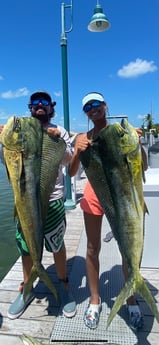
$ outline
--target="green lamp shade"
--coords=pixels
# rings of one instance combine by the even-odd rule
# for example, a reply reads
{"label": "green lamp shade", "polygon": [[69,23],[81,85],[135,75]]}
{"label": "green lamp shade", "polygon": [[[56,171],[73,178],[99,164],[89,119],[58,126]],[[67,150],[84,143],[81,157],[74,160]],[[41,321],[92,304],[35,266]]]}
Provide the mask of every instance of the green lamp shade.
{"label": "green lamp shade", "polygon": [[105,30],[109,29],[110,25],[109,21],[103,13],[103,9],[102,9],[101,5],[97,4],[94,10],[94,15],[92,17],[90,22],[88,26],[88,30],[94,32],[101,32]]}

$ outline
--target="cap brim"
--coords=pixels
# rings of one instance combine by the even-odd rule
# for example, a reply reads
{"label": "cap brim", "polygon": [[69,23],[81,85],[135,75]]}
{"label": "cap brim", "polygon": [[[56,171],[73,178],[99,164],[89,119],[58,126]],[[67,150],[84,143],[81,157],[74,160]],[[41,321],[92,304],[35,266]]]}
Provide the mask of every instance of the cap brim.
{"label": "cap brim", "polygon": [[82,103],[83,108],[89,101],[96,100],[103,102],[104,102],[104,98],[101,94],[97,93],[91,93],[87,95],[83,98]]}

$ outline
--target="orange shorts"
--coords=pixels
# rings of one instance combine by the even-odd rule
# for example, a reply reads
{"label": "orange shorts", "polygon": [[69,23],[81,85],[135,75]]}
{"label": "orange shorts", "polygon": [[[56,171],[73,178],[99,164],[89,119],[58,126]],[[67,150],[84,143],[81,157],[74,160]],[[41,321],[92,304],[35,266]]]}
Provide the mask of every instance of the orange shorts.
{"label": "orange shorts", "polygon": [[81,209],[85,212],[90,214],[99,215],[103,215],[104,213],[103,209],[100,204],[98,199],[91,185],[88,180],[88,182],[87,182],[84,190],[84,194],[83,197],[80,202]]}

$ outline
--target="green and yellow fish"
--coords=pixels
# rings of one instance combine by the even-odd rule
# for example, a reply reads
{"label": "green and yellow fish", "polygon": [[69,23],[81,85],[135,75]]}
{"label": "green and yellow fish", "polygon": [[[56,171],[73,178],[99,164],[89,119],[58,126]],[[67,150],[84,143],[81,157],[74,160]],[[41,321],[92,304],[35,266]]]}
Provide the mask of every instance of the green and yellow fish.
{"label": "green and yellow fish", "polygon": [[142,258],[144,239],[144,231],[145,213],[147,210],[144,200],[143,193],[143,174],[141,150],[138,135],[134,127],[129,124],[127,120],[122,120],[121,125],[118,123],[111,124],[100,131],[98,139],[85,152],[81,152],[80,158],[85,170],[87,176],[105,212],[105,214],[109,222],[120,251],[127,264],[129,274],[129,278],[121,291],[117,297],[107,321],[107,328],[124,302],[133,294],[137,293],[142,296],[155,316],[159,323],[159,312],[152,296],[140,273],[140,265]]}
{"label": "green and yellow fish", "polygon": [[0,137],[0,141],[3,146],[4,159],[9,179],[13,188],[16,214],[20,222],[30,255],[33,261],[33,266],[27,283],[24,288],[24,298],[29,293],[36,278],[39,277],[50,289],[57,299],[57,293],[53,283],[48,275],[41,262],[43,250],[43,231],[47,214],[50,193],[51,193],[55,185],[59,167],[63,157],[66,145],[63,139],[59,138],[52,139],[48,135],[46,131],[41,125],[40,121],[32,117],[11,117],[4,127]]}

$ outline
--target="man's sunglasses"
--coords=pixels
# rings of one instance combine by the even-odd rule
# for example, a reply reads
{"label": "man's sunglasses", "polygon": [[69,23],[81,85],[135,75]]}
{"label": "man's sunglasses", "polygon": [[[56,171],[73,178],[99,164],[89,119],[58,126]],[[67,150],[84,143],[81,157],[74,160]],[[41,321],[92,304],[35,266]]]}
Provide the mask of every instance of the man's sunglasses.
{"label": "man's sunglasses", "polygon": [[102,104],[102,102],[97,100],[95,101],[94,101],[91,103],[86,104],[83,108],[83,111],[87,113],[88,112],[94,107],[96,108],[101,106]]}
{"label": "man's sunglasses", "polygon": [[45,99],[33,99],[35,100],[31,100],[31,104],[32,106],[36,106],[41,103],[43,106],[47,106],[50,105],[51,102]]}

